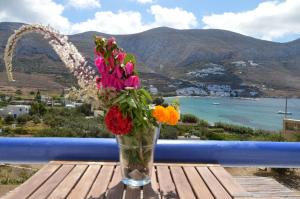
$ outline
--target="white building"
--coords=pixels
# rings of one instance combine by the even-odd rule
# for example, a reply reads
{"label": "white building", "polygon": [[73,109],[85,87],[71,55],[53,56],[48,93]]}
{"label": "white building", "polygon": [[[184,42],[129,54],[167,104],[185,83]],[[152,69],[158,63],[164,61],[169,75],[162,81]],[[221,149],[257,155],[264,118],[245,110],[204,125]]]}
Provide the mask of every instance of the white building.
{"label": "white building", "polygon": [[204,96],[208,95],[206,91],[200,88],[194,87],[185,87],[187,88],[177,89],[176,92],[177,95],[186,96],[195,95],[200,96]]}
{"label": "white building", "polygon": [[69,101],[69,102],[65,104],[65,107],[70,109],[73,108],[79,107],[83,105],[83,103],[79,102],[73,102]]}
{"label": "white building", "polygon": [[158,93],[158,89],[152,85],[150,85],[149,90],[152,94],[156,95]]}
{"label": "white building", "polygon": [[229,97],[230,95],[231,90],[231,86],[229,85],[222,85],[212,84],[207,86],[207,90],[208,90],[210,95],[215,96],[225,97]]}
{"label": "white building", "polygon": [[4,117],[8,115],[12,115],[14,118],[18,118],[17,117],[22,115],[29,114],[29,111],[31,107],[28,105],[9,105],[0,109],[0,116]]}
{"label": "white building", "polygon": [[247,65],[248,64],[244,61],[233,61],[235,62],[230,62],[237,67],[246,67]]}
{"label": "white building", "polygon": [[214,64],[212,65],[211,66],[211,67],[203,69],[191,71],[191,72],[186,73],[188,77],[189,76],[195,77],[199,77],[201,78],[206,77],[210,75],[224,75],[225,70],[223,66],[222,65],[218,65]]}

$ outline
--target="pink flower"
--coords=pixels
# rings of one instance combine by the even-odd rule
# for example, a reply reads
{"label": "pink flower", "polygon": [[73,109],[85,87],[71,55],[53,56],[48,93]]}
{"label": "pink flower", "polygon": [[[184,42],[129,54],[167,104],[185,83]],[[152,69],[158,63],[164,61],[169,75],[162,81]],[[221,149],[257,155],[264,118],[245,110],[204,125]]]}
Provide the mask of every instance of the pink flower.
{"label": "pink flower", "polygon": [[123,75],[123,70],[120,66],[116,66],[116,68],[114,70],[114,74],[115,74],[117,78],[121,79]]}
{"label": "pink flower", "polygon": [[102,74],[106,72],[106,69],[105,60],[101,57],[100,56],[95,59],[95,64],[100,74]]}
{"label": "pink flower", "polygon": [[124,82],[123,80],[118,78],[113,75],[115,74],[104,74],[101,79],[101,86],[104,88],[114,88],[118,91],[124,89],[125,85],[124,86]]}
{"label": "pink flower", "polygon": [[113,44],[116,44],[116,41],[114,37],[112,37],[108,39],[107,42],[107,48],[110,50],[112,48]]}
{"label": "pink flower", "polygon": [[120,64],[121,63],[122,64],[126,56],[126,53],[122,52],[118,52],[120,53],[118,54],[117,58]]}
{"label": "pink flower", "polygon": [[111,56],[108,58],[110,69],[114,69],[115,65],[115,62],[113,61],[115,61],[113,57],[114,56]]}
{"label": "pink flower", "polygon": [[97,49],[95,47],[94,50],[94,55],[96,56],[100,56],[101,55],[98,51],[97,53]]}
{"label": "pink flower", "polygon": [[134,76],[130,76],[128,79],[126,79],[124,83],[126,87],[132,87],[136,89],[140,86],[140,81],[138,76],[132,75]]}
{"label": "pink flower", "polygon": [[134,70],[134,64],[130,62],[128,62],[127,64],[126,62],[125,69],[126,73],[128,76],[132,74]]}
{"label": "pink flower", "polygon": [[101,87],[101,78],[100,77],[96,77],[96,84],[98,89],[102,88]]}
{"label": "pink flower", "polygon": [[124,83],[123,80],[115,78],[114,87],[114,89],[115,87],[117,91],[124,89],[125,85],[124,87]]}

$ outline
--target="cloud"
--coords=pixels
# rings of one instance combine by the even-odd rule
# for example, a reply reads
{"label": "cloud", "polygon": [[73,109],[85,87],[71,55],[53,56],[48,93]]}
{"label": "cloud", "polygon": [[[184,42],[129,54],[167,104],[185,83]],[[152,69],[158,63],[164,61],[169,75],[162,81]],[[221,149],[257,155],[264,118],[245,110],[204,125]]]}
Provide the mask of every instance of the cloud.
{"label": "cloud", "polygon": [[94,30],[96,31],[113,34],[128,34],[135,33],[147,30],[156,27],[165,26],[173,28],[184,29],[195,27],[197,24],[196,18],[193,13],[184,10],[180,8],[165,8],[158,5],[152,5],[149,11],[154,17],[155,21],[148,23],[143,23],[141,13],[134,11],[121,11],[121,10],[116,13],[109,11],[103,12],[99,12],[95,13],[94,18],[88,20],[84,22],[74,24],[72,27],[71,32],[75,33]]}
{"label": "cloud", "polygon": [[151,25],[156,27],[161,26],[166,26],[174,28],[182,29],[186,29],[196,27],[197,25],[197,19],[193,13],[182,9],[177,7],[175,8],[168,8],[162,7],[159,5],[152,5],[149,12],[154,15],[155,19],[154,23]]}
{"label": "cloud", "polygon": [[74,24],[71,29],[71,32],[75,33],[94,30],[95,31],[96,31],[113,34],[126,34],[138,32],[145,30],[146,26],[142,24],[142,17],[140,13],[139,12],[127,11],[119,11],[116,13],[114,13],[110,11],[105,11],[107,12],[96,12],[93,19],[89,19],[86,21],[79,23]]}
{"label": "cloud", "polygon": [[68,19],[62,16],[63,11],[65,6],[58,4],[51,0],[22,0],[24,1],[16,0],[11,0],[9,1],[0,1],[0,21],[12,22],[35,23],[39,23],[48,25],[49,24],[55,28],[63,32],[68,32],[71,24]]}
{"label": "cloud", "polygon": [[[39,23],[47,25],[50,25],[65,34],[78,33],[88,31],[96,31],[113,34],[126,34],[135,33],[161,26],[167,26],[172,28],[183,29],[192,28],[197,25],[197,20],[193,13],[179,8],[168,8],[157,5],[152,5],[148,12],[154,16],[154,20],[147,23],[143,22],[142,14],[137,11],[124,11],[120,10],[116,12],[108,11],[99,11],[95,13],[93,17],[85,21],[72,23],[67,18],[62,15],[65,8],[62,4],[57,3],[53,0],[12,0],[4,2],[0,0],[0,21],[31,23]],[[85,3],[89,2],[93,2],[96,0],[69,0],[69,3],[73,1],[73,3],[81,1]],[[82,3],[81,8],[84,7]]]}
{"label": "cloud", "polygon": [[154,0],[137,0],[137,2],[143,4],[150,3],[154,3]]}
{"label": "cloud", "polygon": [[213,14],[208,16],[204,16],[202,20],[205,25],[204,29],[205,28],[209,28],[224,29],[255,37],[268,40],[272,40],[286,36],[292,34],[300,34],[300,1],[290,0],[283,1],[269,1],[261,3],[254,9],[248,11],[235,13],[229,12],[221,14]]}
{"label": "cloud", "polygon": [[68,0],[67,4],[68,6],[80,9],[94,8],[98,8],[101,7],[100,0]]}

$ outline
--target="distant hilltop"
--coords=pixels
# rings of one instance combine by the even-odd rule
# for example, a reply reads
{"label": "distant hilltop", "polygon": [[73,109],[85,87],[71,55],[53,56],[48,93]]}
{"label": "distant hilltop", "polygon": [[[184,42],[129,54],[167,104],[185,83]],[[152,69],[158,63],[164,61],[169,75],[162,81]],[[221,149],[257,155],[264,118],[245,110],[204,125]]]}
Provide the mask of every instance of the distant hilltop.
{"label": "distant hilltop", "polygon": [[[163,93],[169,95],[200,95],[249,96],[300,96],[300,40],[284,43],[273,42],[261,40],[228,31],[209,29],[179,30],[163,27],[149,30],[141,33],[126,35],[114,35],[120,45],[128,52],[134,53],[138,60],[138,66],[144,85],[151,89],[154,93]],[[56,84],[59,88],[71,85],[74,81],[55,53],[41,36],[33,34],[25,37],[19,41],[14,64],[17,72],[23,73],[20,77],[44,76],[48,78],[48,83],[53,80],[52,88]],[[93,65],[93,35],[102,35],[106,37],[111,35],[95,32],[86,32],[69,36],[69,38],[88,61]],[[0,56],[2,57],[7,40],[14,30],[18,28],[23,24],[2,22],[0,26]],[[0,58],[0,72],[5,70],[4,61]],[[0,82],[0,87],[9,86],[2,78]],[[40,84],[36,85],[25,84],[33,87],[44,86]],[[25,85],[15,83],[20,87]]]}

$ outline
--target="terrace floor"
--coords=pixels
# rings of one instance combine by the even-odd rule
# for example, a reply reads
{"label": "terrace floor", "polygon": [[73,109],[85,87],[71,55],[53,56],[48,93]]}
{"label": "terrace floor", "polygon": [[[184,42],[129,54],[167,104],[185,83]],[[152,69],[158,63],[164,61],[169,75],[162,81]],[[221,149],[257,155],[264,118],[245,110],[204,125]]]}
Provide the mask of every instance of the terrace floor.
{"label": "terrace floor", "polygon": [[270,177],[248,176],[235,176],[234,178],[242,187],[246,189],[247,192],[251,193],[251,194],[253,198],[262,199],[300,199],[300,197],[299,192],[290,189],[281,184],[274,179]]}
{"label": "terrace floor", "polygon": [[111,198],[115,199],[122,198],[128,199],[149,198],[168,198],[191,199],[195,198],[222,199],[248,199],[252,198],[257,199],[300,199],[299,193],[289,189],[270,177],[244,176],[238,176],[232,177],[224,168],[219,165],[195,164],[181,164],[157,163],[154,167],[154,175],[152,177],[152,183],[146,186],[139,188],[126,187],[120,182],[121,178],[120,168],[116,163],[102,162],[78,162],[54,161],[45,166],[27,181],[15,189],[4,196],[3,199],[41,198],[74,198],[78,199],[85,198],[91,199],[102,198]]}

